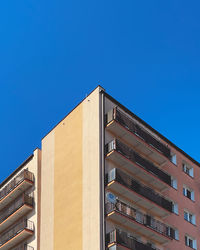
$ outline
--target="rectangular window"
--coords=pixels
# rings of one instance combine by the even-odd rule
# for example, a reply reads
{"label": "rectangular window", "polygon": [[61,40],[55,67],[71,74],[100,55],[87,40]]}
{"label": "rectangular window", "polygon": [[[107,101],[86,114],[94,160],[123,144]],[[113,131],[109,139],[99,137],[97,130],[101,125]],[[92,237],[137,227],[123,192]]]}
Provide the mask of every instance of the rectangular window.
{"label": "rectangular window", "polygon": [[175,189],[177,189],[177,180],[173,177],[171,177],[171,186]]}
{"label": "rectangular window", "polygon": [[189,166],[187,163],[183,163],[182,166],[183,171],[188,175],[192,177],[194,177],[194,172],[193,167]]}
{"label": "rectangular window", "polygon": [[171,162],[175,164],[176,165],[177,165],[177,161],[176,154],[172,154],[171,157]]}
{"label": "rectangular window", "polygon": [[191,189],[185,186],[183,188],[183,195],[192,200],[193,202],[194,200],[194,191]]}
{"label": "rectangular window", "polygon": [[185,210],[184,213],[184,219],[189,222],[195,225],[196,223],[196,216],[193,214]]}
{"label": "rectangular window", "polygon": [[116,170],[114,167],[108,174],[108,183],[114,180],[115,180],[116,176]]}
{"label": "rectangular window", "polygon": [[174,202],[172,204],[172,209],[173,213],[177,214],[178,216],[178,204]]}
{"label": "rectangular window", "polygon": [[179,240],[179,233],[178,229],[175,229],[175,233],[174,236],[175,234],[175,239],[178,240]]}
{"label": "rectangular window", "polygon": [[187,235],[185,235],[185,245],[194,249],[198,249],[197,248],[196,240],[193,238]]}

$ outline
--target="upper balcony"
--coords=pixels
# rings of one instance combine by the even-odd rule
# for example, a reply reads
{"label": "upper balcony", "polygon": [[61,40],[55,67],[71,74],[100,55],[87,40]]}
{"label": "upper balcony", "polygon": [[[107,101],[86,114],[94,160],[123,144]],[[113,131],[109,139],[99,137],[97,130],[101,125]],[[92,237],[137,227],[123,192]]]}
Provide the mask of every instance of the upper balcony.
{"label": "upper balcony", "polygon": [[106,235],[106,244],[109,250],[122,250],[126,249],[135,250],[156,250],[156,249],[141,242],[136,239],[125,232],[117,229],[111,232]]}
{"label": "upper balcony", "polygon": [[25,219],[22,219],[16,223],[5,231],[6,232],[1,233],[0,238],[0,250],[5,250],[12,249],[23,241],[27,239],[28,237],[33,236],[34,232],[34,223],[30,221]]}
{"label": "upper balcony", "polygon": [[34,174],[27,170],[23,170],[23,171],[18,174],[20,175],[18,175],[5,186],[0,190],[0,210],[6,206],[7,204],[13,200],[30,187],[34,184]]}
{"label": "upper balcony", "polygon": [[11,249],[12,250],[34,250],[34,248],[30,246],[29,246],[25,243],[23,243]]}
{"label": "upper balcony", "polygon": [[118,224],[122,226],[124,225],[132,230],[137,234],[141,234],[149,239],[153,241],[156,241],[162,244],[166,243],[172,240],[172,238],[174,230],[163,223],[157,220],[156,220],[150,216],[142,213],[138,210],[118,200],[117,199],[116,204],[114,204],[110,202],[106,203],[106,209],[107,219],[112,220],[112,222]]}
{"label": "upper balcony", "polygon": [[152,189],[148,187],[143,185],[127,174],[119,169],[114,168],[108,173],[106,177],[107,189],[109,189],[115,193],[125,197],[130,200],[131,200],[136,204],[143,207],[149,211],[151,211],[155,214],[163,217],[169,215],[172,211],[172,202],[168,200],[156,192]]}
{"label": "upper balcony", "polygon": [[121,166],[132,172],[135,176],[137,176],[145,182],[147,182],[159,190],[163,190],[167,188],[171,185],[171,179],[170,175],[169,175],[162,170],[155,166],[154,164],[142,157],[138,154],[132,149],[120,141],[116,139],[114,139],[114,140],[107,144],[105,148],[106,158],[111,160],[116,164]]}
{"label": "upper balcony", "polygon": [[118,108],[114,108],[113,110],[110,110],[106,116],[106,129],[111,132],[115,134],[120,138],[122,138],[132,145],[139,151],[154,161],[159,164],[162,164],[168,160],[170,160],[171,156],[170,149],[153,136],[140,126],[132,119]]}
{"label": "upper balcony", "polygon": [[33,209],[33,197],[29,195],[25,194],[23,194],[18,197],[11,203],[0,211],[0,233],[10,226],[16,221],[29,212]]}

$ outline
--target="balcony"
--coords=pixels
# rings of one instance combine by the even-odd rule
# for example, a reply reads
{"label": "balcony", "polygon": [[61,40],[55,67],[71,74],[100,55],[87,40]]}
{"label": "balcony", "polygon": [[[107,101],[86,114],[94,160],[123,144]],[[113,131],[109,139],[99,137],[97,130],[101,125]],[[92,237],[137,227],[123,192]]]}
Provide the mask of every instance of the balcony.
{"label": "balcony", "polygon": [[142,213],[138,210],[118,200],[117,200],[116,204],[114,204],[110,202],[106,203],[106,209],[107,219],[111,220],[112,222],[129,228],[135,232],[143,235],[151,240],[159,242],[161,244],[167,243],[167,242],[171,241],[173,236],[174,230],[163,223],[157,220],[156,220],[150,216]]}
{"label": "balcony", "polygon": [[34,248],[30,246],[29,246],[25,243],[19,245],[18,246],[11,249],[12,250],[34,250]]}
{"label": "balcony", "polygon": [[11,181],[3,188],[0,191],[0,210],[4,208],[7,204],[13,200],[30,187],[34,184],[34,177],[33,173],[32,173],[27,170],[23,170],[22,172]]}
{"label": "balcony", "polygon": [[167,188],[171,185],[171,179],[170,175],[169,175],[154,165],[154,164],[142,157],[138,154],[132,149],[120,141],[116,139],[114,139],[114,140],[107,144],[105,148],[106,158],[126,169],[144,181],[149,183],[156,188],[161,191]]}
{"label": "balcony", "polygon": [[10,226],[16,221],[18,220],[33,209],[33,197],[29,196],[31,195],[22,194],[17,198],[10,204],[2,210],[0,212],[0,233]]}
{"label": "balcony", "polygon": [[106,235],[106,242],[109,250],[121,250],[125,249],[138,250],[157,250],[139,241],[133,237],[129,235],[125,232],[115,229],[117,230],[115,230],[111,232]]}
{"label": "balcony", "polygon": [[109,190],[113,191],[115,194],[123,196],[128,199],[130,200],[130,199],[136,204],[143,207],[149,211],[159,216],[164,217],[168,215],[172,212],[172,202],[164,198],[164,197],[157,193],[152,189],[148,187],[143,185],[119,169],[114,168],[107,174],[106,179],[107,186],[106,189]]}
{"label": "balcony", "polygon": [[140,126],[134,120],[130,118],[123,112],[118,109],[120,108],[115,108],[109,112],[106,116],[106,129],[112,133],[116,134],[119,138],[122,138],[132,145],[139,151],[154,161],[159,164],[162,164],[167,161],[171,159],[171,156],[170,149],[153,136]]}
{"label": "balcony", "polygon": [[11,227],[9,228],[4,232],[0,235],[0,250],[6,250],[11,249],[18,245],[21,242],[27,239],[28,237],[33,236],[34,232],[34,226],[33,222],[30,221],[25,219],[22,219],[16,223]]}

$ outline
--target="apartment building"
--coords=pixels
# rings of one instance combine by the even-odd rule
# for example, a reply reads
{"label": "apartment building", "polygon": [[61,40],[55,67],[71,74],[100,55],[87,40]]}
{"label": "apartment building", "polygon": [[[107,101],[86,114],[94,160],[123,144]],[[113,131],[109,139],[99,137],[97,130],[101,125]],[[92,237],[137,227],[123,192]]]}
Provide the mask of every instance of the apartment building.
{"label": "apartment building", "polygon": [[40,234],[39,232],[40,228],[40,213],[38,204],[40,201],[40,192],[41,152],[39,149],[36,149],[30,157],[24,162],[6,179],[1,183],[0,188],[0,250],[6,250],[10,249],[15,250],[31,250],[38,249]]}
{"label": "apartment building", "polygon": [[105,92],[103,88],[99,86],[78,105],[42,139],[41,151],[37,149],[34,154],[3,182],[0,187],[0,249],[6,249],[19,250],[23,249],[52,250],[78,249],[89,250],[121,250],[125,249],[140,250],[175,250],[200,249],[200,182],[199,178],[200,164],[162,135]]}

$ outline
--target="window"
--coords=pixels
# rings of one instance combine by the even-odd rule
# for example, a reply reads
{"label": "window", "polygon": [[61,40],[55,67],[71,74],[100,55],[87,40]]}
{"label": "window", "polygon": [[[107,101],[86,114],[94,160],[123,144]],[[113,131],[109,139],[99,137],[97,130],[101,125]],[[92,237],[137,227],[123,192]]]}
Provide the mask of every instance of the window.
{"label": "window", "polygon": [[194,177],[194,172],[193,167],[192,167],[185,163],[183,163],[182,166],[183,171],[188,175],[192,177]]}
{"label": "window", "polygon": [[175,229],[174,232],[174,238],[177,240],[179,240],[179,233],[178,229]]}
{"label": "window", "polygon": [[173,213],[178,214],[178,204],[174,202],[172,202],[172,209]]}
{"label": "window", "polygon": [[191,237],[187,235],[185,235],[185,245],[194,249],[198,249],[197,248],[196,240]]}
{"label": "window", "polygon": [[174,152],[171,156],[171,162],[175,164],[176,166],[177,162],[176,154],[174,154]]}
{"label": "window", "polygon": [[171,177],[171,186],[175,189],[177,189],[177,180],[173,177]]}
{"label": "window", "polygon": [[193,202],[194,200],[194,191],[191,189],[185,186],[183,188],[183,195],[192,200]]}
{"label": "window", "polygon": [[195,225],[196,223],[196,216],[193,214],[185,210],[184,213],[184,219],[189,222]]}
{"label": "window", "polygon": [[114,167],[108,174],[108,183],[114,180],[115,180],[116,176],[116,170]]}

